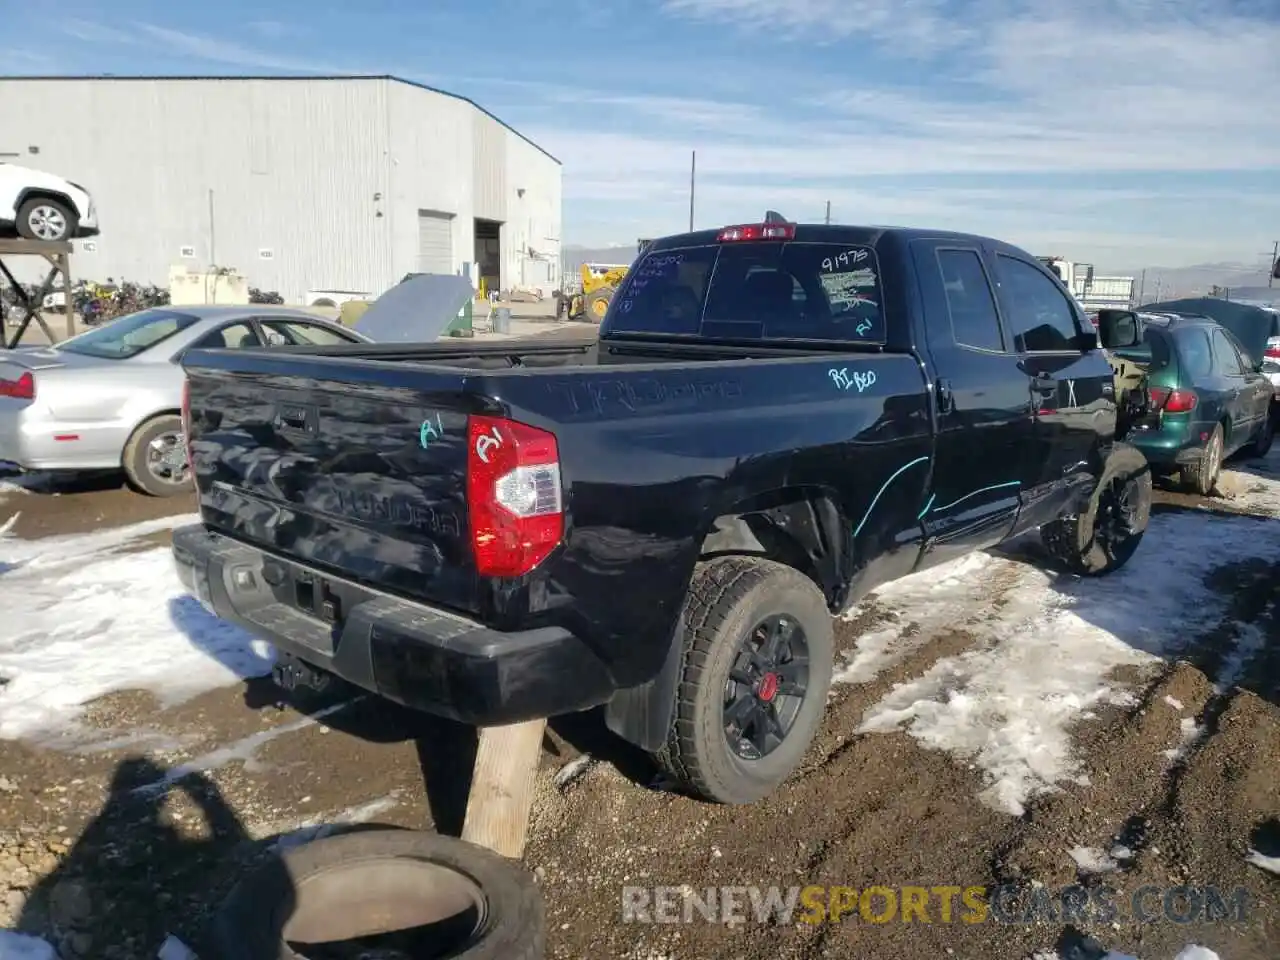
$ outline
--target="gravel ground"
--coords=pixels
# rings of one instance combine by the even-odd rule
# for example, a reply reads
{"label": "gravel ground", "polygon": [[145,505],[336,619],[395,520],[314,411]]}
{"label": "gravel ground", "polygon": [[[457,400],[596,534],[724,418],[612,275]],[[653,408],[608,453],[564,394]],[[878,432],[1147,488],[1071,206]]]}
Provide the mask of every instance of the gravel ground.
{"label": "gravel ground", "polygon": [[[594,714],[557,721],[548,738],[526,863],[546,890],[551,956],[559,958],[770,958],[873,957],[1020,960],[1054,948],[1064,960],[1091,960],[1090,940],[1152,960],[1170,960],[1189,942],[1214,948],[1224,960],[1261,960],[1277,956],[1280,879],[1246,860],[1251,852],[1280,857],[1280,562],[1280,558],[1213,570],[1210,587],[1233,600],[1223,626],[1188,636],[1181,655],[1149,668],[1120,668],[1135,695],[1126,703],[1083,709],[1072,739],[1084,777],[1031,799],[1017,816],[977,801],[987,784],[979,767],[950,752],[928,748],[908,732],[855,733],[869,709],[902,684],[991,643],[980,623],[921,626],[903,657],[870,680],[836,687],[824,726],[800,774],[764,802],[746,808],[710,807],[662,789],[646,759],[610,738]],[[168,933],[195,944],[209,911],[243,870],[283,837],[318,823],[370,821],[457,831],[471,745],[467,731],[358,697],[331,699],[322,718],[277,701],[273,687],[253,680],[166,708],[145,691],[118,691],[87,705],[81,733],[57,742],[0,741],[0,926],[47,936],[67,959],[152,957]],[[1000,922],[967,923],[943,921],[935,898],[930,923],[868,922],[856,908],[842,923],[623,923],[621,892],[626,885],[690,887],[808,886],[1000,888],[1012,896]],[[23,496],[14,534],[31,539],[189,512],[191,501],[146,499],[121,489],[113,477]],[[1127,915],[1132,894],[1149,886],[1246,891],[1245,918],[1141,923]],[[1070,917],[1036,906],[1037,884],[1053,893],[1075,884],[1116,889],[1117,917]],[[842,653],[894,613],[874,599],[836,627]],[[1160,493],[1159,511],[1230,512],[1234,502]],[[1245,650],[1225,637],[1226,621],[1252,627],[1262,640]],[[1015,601],[1013,582],[985,583],[991,611]],[[1233,655],[1233,684],[1214,686]]]}

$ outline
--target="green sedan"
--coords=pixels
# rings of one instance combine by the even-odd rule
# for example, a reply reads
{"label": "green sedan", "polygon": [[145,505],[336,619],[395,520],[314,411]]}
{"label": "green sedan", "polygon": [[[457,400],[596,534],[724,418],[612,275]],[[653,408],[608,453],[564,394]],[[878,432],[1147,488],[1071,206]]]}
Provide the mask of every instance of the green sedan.
{"label": "green sedan", "polygon": [[1156,473],[1179,472],[1185,485],[1205,496],[1214,488],[1223,460],[1242,449],[1249,456],[1264,457],[1272,443],[1274,424],[1269,414],[1274,387],[1261,371],[1262,361],[1252,359],[1231,332],[1208,317],[1138,311],[1143,343],[1114,351],[1117,358],[1146,371],[1151,407],[1136,423],[1126,439],[1142,450]]}

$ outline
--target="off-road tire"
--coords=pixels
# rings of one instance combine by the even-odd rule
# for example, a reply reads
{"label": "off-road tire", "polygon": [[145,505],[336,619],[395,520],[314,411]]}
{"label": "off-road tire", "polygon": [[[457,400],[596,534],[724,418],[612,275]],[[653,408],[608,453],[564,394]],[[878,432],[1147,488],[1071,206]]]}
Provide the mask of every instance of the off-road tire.
{"label": "off-road tire", "polygon": [[1218,423],[1196,462],[1183,468],[1182,475],[1183,484],[1201,496],[1208,496],[1213,492],[1220,473],[1223,458],[1224,438],[1222,426]]}
{"label": "off-road tire", "polygon": [[146,459],[149,446],[155,439],[167,433],[177,433],[180,437],[183,432],[182,420],[179,416],[166,414],[155,417],[139,425],[126,443],[122,457],[122,468],[131,487],[150,496],[167,497],[191,493],[193,489],[189,479],[180,483],[166,483],[153,475],[148,468]]}
{"label": "off-road tire", "polygon": [[[589,322],[598,323],[602,321],[614,294],[613,288],[607,287],[602,287],[585,296],[583,306],[583,318]],[[597,305],[601,307],[597,314]]]}
{"label": "off-road tire", "polygon": [[[711,803],[751,804],[774,790],[798,768],[822,720],[831,680],[833,657],[833,624],[822,593],[811,580],[791,567],[765,559],[735,556],[714,559],[697,565],[686,598],[682,614],[681,661],[674,714],[666,742],[654,757],[662,770],[688,792]],[[744,760],[733,753],[724,730],[723,702],[725,686],[741,641],[764,617],[782,613],[795,620],[804,631],[810,668],[803,702],[782,743],[758,760]]]}
{"label": "off-road tire", "polygon": [[[79,224],[79,219],[74,209],[64,202],[44,197],[33,197],[22,204],[17,213],[15,228],[21,238],[46,242],[68,242],[75,238]],[[54,238],[46,238],[38,236],[29,223],[32,212],[42,206],[50,207],[60,212],[66,226],[62,234]]]}
{"label": "off-road tire", "polygon": [[[1085,509],[1079,513],[1064,515],[1041,527],[1041,539],[1049,554],[1068,571],[1083,576],[1099,576],[1119,570],[1132,557],[1143,537],[1149,520],[1152,500],[1152,481],[1150,467],[1142,453],[1132,446],[1121,446],[1112,452]],[[1134,498],[1135,516],[1133,522],[1136,531],[1112,550],[1099,541],[1095,533],[1103,496],[1116,481],[1126,479],[1133,484],[1129,495]]]}
{"label": "off-road tire", "polygon": [[[210,922],[200,955],[211,960],[304,960],[284,939],[285,925],[306,882],[328,872],[365,861],[404,859],[439,864],[463,875],[479,888],[485,900],[484,919],[475,939],[457,951],[446,954],[453,960],[541,960],[545,955],[545,911],[541,894],[529,873],[522,866],[484,848],[454,838],[426,832],[386,828],[350,832],[315,840],[275,855],[236,886]],[[331,907],[338,912],[348,906],[339,895]]]}
{"label": "off-road tire", "polygon": [[1262,458],[1268,454],[1273,444],[1276,425],[1276,419],[1269,410],[1260,428],[1260,432],[1245,449],[1245,455],[1250,458]]}

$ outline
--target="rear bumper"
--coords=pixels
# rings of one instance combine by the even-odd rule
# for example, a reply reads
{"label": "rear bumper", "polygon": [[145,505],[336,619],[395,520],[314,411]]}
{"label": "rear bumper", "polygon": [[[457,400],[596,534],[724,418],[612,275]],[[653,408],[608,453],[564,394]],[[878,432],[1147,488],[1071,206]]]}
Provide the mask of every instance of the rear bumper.
{"label": "rear bumper", "polygon": [[1198,461],[1203,453],[1204,445],[1199,439],[1200,432],[1210,430],[1213,426],[1196,424],[1174,436],[1162,431],[1134,429],[1125,440],[1139,449],[1153,466],[1171,468],[1191,465]]}
{"label": "rear bumper", "polygon": [[268,580],[316,572],[192,525],[173,531],[173,554],[178,573],[186,589],[209,611],[256,634],[292,656],[405,706],[477,726],[490,726],[579,711],[607,702],[615,687],[602,662],[576,636],[557,626],[516,632],[499,632],[454,614],[380,593],[333,577],[350,599],[340,626],[332,624],[279,599]]}

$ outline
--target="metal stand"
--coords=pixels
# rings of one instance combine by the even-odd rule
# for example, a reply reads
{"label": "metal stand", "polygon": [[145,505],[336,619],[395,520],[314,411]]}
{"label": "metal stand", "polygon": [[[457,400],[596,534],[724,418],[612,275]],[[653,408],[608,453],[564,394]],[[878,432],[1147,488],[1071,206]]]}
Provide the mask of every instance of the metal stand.
{"label": "metal stand", "polygon": [[[52,291],[56,276],[62,274],[65,299],[66,337],[75,336],[74,310],[70,264],[72,246],[71,242],[50,242],[21,239],[0,239],[0,272],[13,288],[22,306],[24,314],[11,338],[5,335],[6,323],[5,309],[0,306],[0,345],[7,349],[16,347],[33,320],[42,328],[50,344],[58,340],[41,315],[44,298]],[[7,256],[41,256],[48,262],[51,268],[34,299],[30,298],[22,285],[18,283],[2,259]]]}

